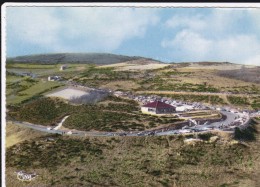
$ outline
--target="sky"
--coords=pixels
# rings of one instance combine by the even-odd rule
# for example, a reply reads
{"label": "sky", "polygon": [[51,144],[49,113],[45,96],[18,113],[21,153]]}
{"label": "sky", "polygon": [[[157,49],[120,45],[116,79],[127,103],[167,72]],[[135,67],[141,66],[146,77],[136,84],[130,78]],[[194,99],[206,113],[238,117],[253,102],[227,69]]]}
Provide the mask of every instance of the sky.
{"label": "sky", "polygon": [[133,56],[141,56],[151,58],[165,62],[195,62],[199,61],[230,62],[244,64],[260,65],[260,8],[163,8],[99,7],[7,7],[6,12],[6,43],[7,57],[11,57],[34,54],[74,52],[78,53],[93,52],[97,52],[119,54]]}

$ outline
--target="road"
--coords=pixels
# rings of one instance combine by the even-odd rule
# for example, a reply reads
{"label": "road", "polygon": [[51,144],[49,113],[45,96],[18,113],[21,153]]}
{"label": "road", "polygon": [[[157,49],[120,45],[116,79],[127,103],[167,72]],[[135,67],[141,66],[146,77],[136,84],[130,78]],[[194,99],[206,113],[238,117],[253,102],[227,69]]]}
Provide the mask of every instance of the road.
{"label": "road", "polygon": [[[221,111],[221,113],[227,117],[226,119],[218,122],[214,122],[210,124],[196,125],[191,127],[187,127],[184,129],[173,130],[169,129],[165,129],[149,130],[144,131],[122,132],[98,132],[88,131],[66,130],[60,130],[59,128],[55,128],[55,127],[47,129],[48,127],[40,125],[28,123],[29,122],[11,121],[11,122],[16,125],[29,128],[43,132],[66,135],[77,136],[87,137],[88,136],[142,136],[155,135],[159,136],[164,135],[168,135],[179,134],[195,132],[205,132],[213,130],[211,129],[226,130],[234,130],[234,127],[230,128],[222,129],[221,128],[223,125],[228,127],[230,124],[243,115],[242,113],[234,113],[226,111]],[[65,116],[62,120],[56,127],[61,126],[61,124],[70,116]],[[240,124],[243,125],[245,124]]]}

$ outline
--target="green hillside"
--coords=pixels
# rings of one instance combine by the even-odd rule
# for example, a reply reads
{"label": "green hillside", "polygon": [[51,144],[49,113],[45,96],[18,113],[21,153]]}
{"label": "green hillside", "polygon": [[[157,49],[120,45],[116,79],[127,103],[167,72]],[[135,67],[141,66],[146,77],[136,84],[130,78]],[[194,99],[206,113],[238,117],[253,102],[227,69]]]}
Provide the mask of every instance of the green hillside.
{"label": "green hillside", "polygon": [[49,64],[58,64],[67,63],[88,64],[112,64],[139,59],[142,57],[134,57],[119,55],[103,53],[58,53],[54,54],[44,54],[32,55],[20,56],[12,58],[8,58],[7,64],[12,62],[15,63],[29,63],[34,64],[32,63]]}

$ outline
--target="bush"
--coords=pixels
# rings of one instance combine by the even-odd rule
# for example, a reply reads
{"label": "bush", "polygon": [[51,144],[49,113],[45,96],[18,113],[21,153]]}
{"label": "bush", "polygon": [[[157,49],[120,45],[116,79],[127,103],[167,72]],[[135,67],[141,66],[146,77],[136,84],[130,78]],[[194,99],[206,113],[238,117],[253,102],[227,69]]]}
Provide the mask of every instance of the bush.
{"label": "bush", "polygon": [[231,104],[238,105],[248,105],[249,103],[247,98],[245,97],[231,96],[227,96],[227,98]]}
{"label": "bush", "polygon": [[241,130],[240,128],[236,127],[235,130],[234,135],[234,139],[238,140],[247,141],[252,141],[256,140],[255,133],[257,132],[255,128],[253,126],[249,126],[248,128]]}
{"label": "bush", "polygon": [[211,133],[205,133],[201,134],[198,134],[198,137],[201,139],[205,141],[207,141],[214,135]]}

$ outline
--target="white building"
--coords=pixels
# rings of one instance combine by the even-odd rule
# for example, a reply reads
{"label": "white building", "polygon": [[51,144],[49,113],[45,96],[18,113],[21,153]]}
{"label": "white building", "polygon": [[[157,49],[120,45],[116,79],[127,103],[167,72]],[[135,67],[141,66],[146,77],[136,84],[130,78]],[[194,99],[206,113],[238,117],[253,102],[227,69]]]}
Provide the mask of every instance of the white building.
{"label": "white building", "polygon": [[61,76],[49,76],[48,79],[48,81],[57,81],[61,80]]}
{"label": "white building", "polygon": [[67,69],[67,65],[62,65],[61,64],[60,71],[66,70],[64,69]]}

